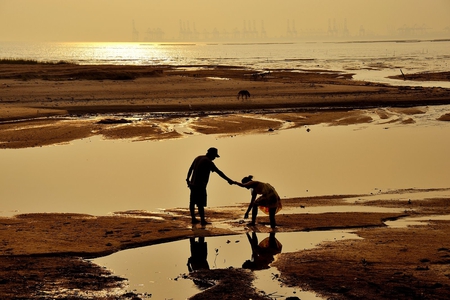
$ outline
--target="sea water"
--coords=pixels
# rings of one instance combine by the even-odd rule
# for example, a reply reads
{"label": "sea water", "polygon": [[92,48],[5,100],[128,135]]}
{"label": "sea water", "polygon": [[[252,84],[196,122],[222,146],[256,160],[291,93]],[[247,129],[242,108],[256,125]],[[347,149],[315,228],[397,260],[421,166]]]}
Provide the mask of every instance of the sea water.
{"label": "sea water", "polygon": [[[306,42],[284,43],[216,43],[212,44],[202,43],[183,44],[127,43],[56,43],[0,42],[0,58],[27,59],[50,62],[66,61],[81,64],[148,65],[155,66],[161,65],[182,66],[210,66],[223,65],[245,67],[257,70],[274,69],[287,69],[295,71],[308,70],[332,70],[356,74],[354,79],[370,81],[378,81],[391,84],[406,84],[401,80],[390,80],[385,77],[392,75],[401,75],[400,69],[406,74],[410,73],[448,71],[450,56],[450,40],[430,41],[422,41],[384,41],[362,42]],[[443,86],[450,87],[449,83],[439,82],[421,82],[422,86]]]}

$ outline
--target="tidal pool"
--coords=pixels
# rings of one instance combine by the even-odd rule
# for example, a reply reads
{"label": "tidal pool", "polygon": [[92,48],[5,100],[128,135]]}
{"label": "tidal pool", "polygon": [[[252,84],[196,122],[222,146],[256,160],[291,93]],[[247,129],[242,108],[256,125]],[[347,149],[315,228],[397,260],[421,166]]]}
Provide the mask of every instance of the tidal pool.
{"label": "tidal pool", "polygon": [[[254,271],[256,278],[253,284],[256,288],[266,294],[270,294],[275,298],[282,298],[292,296],[296,296],[303,300],[314,299],[323,299],[310,291],[303,291],[297,287],[287,287],[278,280],[279,271],[269,265],[279,253],[293,252],[312,248],[326,241],[335,241],[345,239],[359,239],[359,237],[349,231],[336,230],[336,231],[282,233],[260,233],[248,232],[244,234],[218,237],[192,238],[174,242],[126,250],[104,257],[93,259],[94,263],[112,270],[115,275],[122,276],[128,279],[128,286],[122,293],[126,291],[133,291],[153,299],[186,299],[200,292],[204,284],[190,280],[186,276],[190,272],[199,269],[247,268]],[[255,259],[256,253],[261,254]]]}

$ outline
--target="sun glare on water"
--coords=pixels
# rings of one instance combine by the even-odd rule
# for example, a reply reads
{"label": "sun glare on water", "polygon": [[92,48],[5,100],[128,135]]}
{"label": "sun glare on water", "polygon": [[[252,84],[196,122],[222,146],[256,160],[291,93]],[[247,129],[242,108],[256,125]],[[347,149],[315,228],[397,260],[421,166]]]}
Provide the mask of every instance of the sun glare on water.
{"label": "sun glare on water", "polygon": [[173,61],[173,50],[175,50],[159,44],[123,43],[66,43],[65,45],[72,48],[71,54],[68,60],[79,60],[79,63],[84,64],[109,64],[120,65],[124,64],[129,65],[143,65],[168,64]]}

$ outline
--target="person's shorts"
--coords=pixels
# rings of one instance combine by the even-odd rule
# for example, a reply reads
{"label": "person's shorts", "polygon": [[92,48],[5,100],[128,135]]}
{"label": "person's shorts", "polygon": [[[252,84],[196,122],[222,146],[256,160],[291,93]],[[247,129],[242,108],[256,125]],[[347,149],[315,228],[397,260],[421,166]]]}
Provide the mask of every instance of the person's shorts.
{"label": "person's shorts", "polygon": [[271,195],[267,196],[261,196],[255,200],[254,205],[258,206],[260,210],[266,214],[269,214],[270,209],[275,209],[275,214],[279,212],[282,208],[282,206],[281,201],[277,195]]}
{"label": "person's shorts", "polygon": [[279,198],[274,194],[270,195],[264,195],[259,197],[255,200],[254,204],[258,206],[263,206],[271,208],[275,208],[278,206]]}
{"label": "person's shorts", "polygon": [[202,187],[195,187],[191,186],[190,189],[191,190],[190,197],[190,203],[199,206],[203,206],[203,207],[207,206],[207,195],[206,188]]}

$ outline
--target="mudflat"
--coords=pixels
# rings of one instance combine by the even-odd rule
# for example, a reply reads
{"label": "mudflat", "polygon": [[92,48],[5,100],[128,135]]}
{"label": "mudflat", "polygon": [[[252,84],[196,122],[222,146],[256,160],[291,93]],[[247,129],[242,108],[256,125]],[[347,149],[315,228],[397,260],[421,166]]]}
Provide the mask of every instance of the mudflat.
{"label": "mudflat", "polygon": [[[192,117],[191,130],[205,134],[239,134],[282,129],[282,123],[273,120],[290,121],[291,127],[325,123],[341,125],[370,122],[367,116],[358,110],[390,107],[406,114],[421,113],[419,106],[450,104],[450,90],[442,88],[410,88],[407,81],[400,87],[352,80],[352,75],[335,71],[311,71],[271,70],[261,73],[236,67],[214,66],[175,68],[171,67],[83,66],[67,64],[47,65],[0,65],[0,148],[23,148],[63,143],[95,135],[110,139],[126,138],[139,140],[177,138],[181,134],[171,130],[169,125]],[[448,215],[448,199],[369,201],[363,205],[401,208],[402,213],[353,213],[349,199],[356,195],[283,199],[284,211],[301,206],[349,205],[347,213],[297,214],[277,214],[278,232],[351,228],[364,239],[328,243],[311,250],[279,255],[274,264],[281,272],[280,283],[312,290],[330,299],[448,299],[450,295],[450,247],[448,243],[450,221],[430,221],[422,225],[403,228],[387,228],[385,221],[414,216]],[[0,218],[0,295],[2,299],[31,299],[64,297],[68,299],[137,299],[146,297],[133,292],[118,294],[112,289],[123,286],[125,278],[116,277],[108,271],[85,260],[129,248],[166,242],[191,237],[236,234],[246,230],[236,221],[242,218],[244,206],[207,210],[211,225],[201,228],[191,226],[188,209],[167,208],[166,214],[139,212],[118,212],[110,216],[97,216],[74,214],[30,214]],[[244,269],[194,271],[188,275],[192,279],[218,282],[214,285],[191,299],[271,299],[252,288],[253,273]],[[268,218],[262,215],[257,218],[258,230],[267,231]],[[250,98],[238,98],[239,90],[249,90]],[[434,80],[448,80],[448,73],[433,75]],[[230,224],[227,228],[213,226],[218,221]],[[448,112],[438,119],[444,123],[450,120]],[[261,119],[261,115],[274,117]]]}
{"label": "mudflat", "polygon": [[[355,108],[400,107],[446,104],[450,102],[449,89],[435,88],[408,87],[406,80],[404,86],[392,86],[352,80],[352,74],[333,71],[310,71],[272,70],[261,73],[236,67],[212,66],[182,68],[131,66],[84,66],[67,64],[47,65],[43,64],[29,65],[2,64],[0,68],[0,148],[16,148],[40,146],[66,142],[94,135],[101,135],[107,138],[153,139],[176,138],[178,134],[167,129],[171,122],[179,122],[180,118],[195,118],[207,115],[221,116],[220,121],[216,118],[199,118],[191,124],[202,133],[223,133],[250,132],[269,128],[277,129],[282,125],[278,122],[266,122],[258,118],[240,118],[239,115],[280,113],[276,117],[293,122],[292,127],[341,120],[345,117],[345,122],[368,122],[358,117]],[[238,98],[239,90],[249,90],[250,98]],[[448,73],[438,73],[440,79],[448,81]]]}

